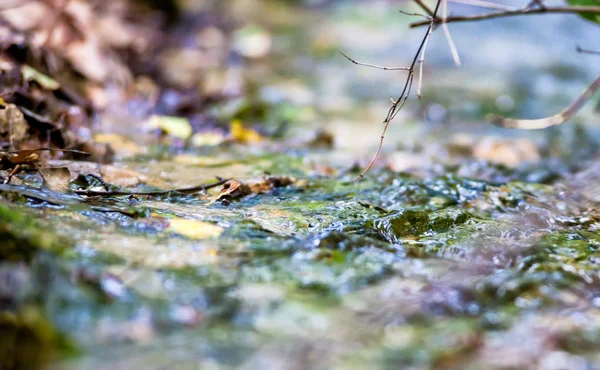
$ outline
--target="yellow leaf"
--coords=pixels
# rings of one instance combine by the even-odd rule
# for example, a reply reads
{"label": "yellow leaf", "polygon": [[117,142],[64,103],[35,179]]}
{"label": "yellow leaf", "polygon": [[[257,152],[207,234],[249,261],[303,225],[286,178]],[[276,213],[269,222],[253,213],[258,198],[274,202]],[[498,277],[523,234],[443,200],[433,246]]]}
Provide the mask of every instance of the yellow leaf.
{"label": "yellow leaf", "polygon": [[230,134],[233,139],[241,143],[252,143],[261,141],[263,139],[261,135],[256,131],[252,129],[248,129],[244,128],[240,120],[232,120],[230,128]]}
{"label": "yellow leaf", "polygon": [[170,220],[169,230],[177,233],[192,239],[205,239],[214,238],[220,236],[224,230],[222,227],[203,221],[179,218],[175,218]]}
{"label": "yellow leaf", "polygon": [[193,131],[191,125],[187,119],[182,117],[164,116],[153,115],[150,119],[149,124],[150,128],[159,128],[164,131],[168,134],[185,140],[191,136]]}

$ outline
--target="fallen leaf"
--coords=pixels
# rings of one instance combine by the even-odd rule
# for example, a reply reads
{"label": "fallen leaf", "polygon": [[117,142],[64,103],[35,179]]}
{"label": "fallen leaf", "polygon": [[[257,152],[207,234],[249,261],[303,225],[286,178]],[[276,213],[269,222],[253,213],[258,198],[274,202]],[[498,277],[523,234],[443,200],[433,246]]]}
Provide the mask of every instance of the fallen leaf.
{"label": "fallen leaf", "polygon": [[131,169],[109,165],[101,165],[91,162],[63,160],[50,160],[48,163],[53,166],[61,166],[68,167],[71,172],[76,175],[83,174],[83,175],[92,174],[101,178],[107,183],[121,187],[130,187],[143,183],[165,189],[166,185],[162,180],[147,176],[141,173]]}
{"label": "fallen leaf", "polygon": [[243,182],[233,179],[226,182],[216,200],[219,201],[229,201],[238,199],[251,194],[258,194],[265,193],[275,188],[287,186],[292,184],[296,181],[294,178],[285,176],[265,176],[259,180],[248,180],[247,182]]}
{"label": "fallen leaf", "polygon": [[13,165],[22,164],[34,164],[40,160],[40,157],[37,150],[21,150],[20,151],[8,153],[0,153],[0,161],[6,163]]}
{"label": "fallen leaf", "polygon": [[233,179],[228,181],[224,184],[222,189],[216,200],[221,201],[229,201],[243,197],[253,193],[248,186],[241,182]]}
{"label": "fallen leaf", "polygon": [[193,131],[188,119],[181,117],[163,116],[153,115],[150,119],[148,126],[152,129],[159,128],[165,132],[169,135],[177,137],[185,140],[191,136]]}
{"label": "fallen leaf", "polygon": [[256,131],[252,129],[248,129],[243,127],[241,120],[232,120],[230,128],[230,135],[233,140],[242,143],[253,143],[258,142],[263,140],[263,137]]}
{"label": "fallen leaf", "polygon": [[67,167],[51,167],[49,168],[40,168],[39,172],[43,179],[43,187],[52,191],[63,193],[69,192],[69,186],[71,178],[71,173]]}
{"label": "fallen leaf", "polygon": [[214,238],[220,236],[224,230],[222,227],[206,222],[197,220],[178,218],[170,219],[168,231],[169,230],[192,239],[205,239]]}

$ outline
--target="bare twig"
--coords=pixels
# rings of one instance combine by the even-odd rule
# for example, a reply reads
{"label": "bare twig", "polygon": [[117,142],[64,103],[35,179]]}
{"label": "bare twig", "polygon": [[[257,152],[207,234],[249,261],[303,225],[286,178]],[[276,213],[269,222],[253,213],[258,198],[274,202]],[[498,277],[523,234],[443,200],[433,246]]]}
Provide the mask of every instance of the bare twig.
{"label": "bare twig", "polygon": [[[548,7],[528,9],[527,8],[507,11],[502,11],[479,15],[457,16],[450,16],[444,19],[435,16],[434,22],[436,25],[444,22],[448,23],[455,22],[463,22],[483,20],[514,16],[529,15],[552,13],[577,13],[600,14],[600,6],[559,6],[555,7]],[[419,21],[409,25],[412,28],[429,25],[430,21]]]}
{"label": "bare twig", "polygon": [[421,0],[414,0],[417,5],[422,9],[430,16],[434,16],[434,12]]}
{"label": "bare twig", "polygon": [[[433,12],[420,0],[414,0],[429,14],[431,14],[431,18],[429,22],[429,26],[415,54],[411,64],[407,69],[408,73],[403,89],[399,97],[395,100],[393,100],[392,104],[383,122],[384,126],[376,152],[363,172],[354,180],[357,181],[361,180],[372,167],[381,151],[387,130],[392,119],[394,119],[406,102],[410,94],[414,77],[415,68],[418,62],[419,66],[421,72],[423,63],[419,61],[424,59],[425,51],[426,47],[434,26],[434,19],[437,19],[437,16],[442,0],[437,0],[435,8]],[[422,77],[422,72],[419,73]]]}
{"label": "bare twig", "polygon": [[[453,57],[456,66],[458,67],[462,65],[458,52],[451,35],[446,21],[442,23],[442,28],[445,35]],[[448,0],[442,0],[442,15],[443,19],[447,19],[448,3],[447,5]]]}
{"label": "bare twig", "polygon": [[412,16],[418,16],[426,19],[430,19],[432,17],[423,14],[417,13],[412,13],[401,10],[399,10],[400,13],[405,15]]}
{"label": "bare twig", "polygon": [[18,163],[11,171],[7,177],[4,181],[4,184],[9,184],[12,178],[17,173],[20,168],[20,166]]}
{"label": "bare twig", "polygon": [[183,188],[174,189],[162,191],[141,191],[137,192],[133,191],[101,191],[79,190],[73,192],[79,195],[92,196],[126,196],[137,195],[144,196],[142,195],[154,196],[167,195],[174,192],[189,194],[208,190],[215,187],[225,184],[230,179],[220,179],[213,183],[198,186]]}
{"label": "bare twig", "polygon": [[581,53],[588,54],[600,55],[600,51],[596,50],[587,49],[581,48],[578,44],[576,47],[577,52]]}
{"label": "bare twig", "polygon": [[88,152],[77,150],[66,149],[54,148],[49,148],[43,147],[41,148],[32,149],[12,150],[0,150],[0,154],[17,154],[25,152],[51,151],[61,151],[66,153],[70,153],[86,155],[90,155],[90,153]]}
{"label": "bare twig", "polygon": [[553,126],[559,125],[571,119],[575,113],[581,109],[585,104],[589,100],[600,90],[600,76],[593,83],[588,86],[582,94],[570,105],[555,115],[540,119],[526,120],[512,119],[494,115],[489,115],[489,120],[494,124],[500,127],[522,129],[542,129]]}
{"label": "bare twig", "polygon": [[409,70],[409,68],[407,67],[389,67],[371,64],[367,63],[359,62],[351,58],[347,55],[344,53],[340,51],[340,54],[353,63],[357,65],[373,68],[384,70]]}
{"label": "bare twig", "polygon": [[478,7],[483,8],[494,9],[498,10],[509,11],[515,10],[518,8],[508,6],[501,4],[494,3],[482,0],[447,0],[454,3],[458,3],[466,5]]}

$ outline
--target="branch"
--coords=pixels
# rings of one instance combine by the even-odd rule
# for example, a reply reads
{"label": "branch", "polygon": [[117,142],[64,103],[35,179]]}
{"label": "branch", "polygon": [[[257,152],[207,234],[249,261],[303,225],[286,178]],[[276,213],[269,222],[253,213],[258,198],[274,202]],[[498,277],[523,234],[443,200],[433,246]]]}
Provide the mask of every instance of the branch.
{"label": "branch", "polygon": [[422,9],[430,16],[435,17],[435,13],[421,0],[414,0],[417,5]]}
{"label": "branch", "polygon": [[581,53],[588,54],[600,55],[600,51],[588,49],[581,48],[578,44],[576,47],[577,52]]}
{"label": "branch", "polygon": [[[443,23],[458,22],[463,22],[483,20],[514,16],[528,15],[552,13],[581,13],[600,14],[600,6],[562,6],[560,7],[549,7],[529,9],[522,9],[489,13],[480,15],[462,16],[450,16],[444,19],[438,17],[434,17],[434,23],[435,25]],[[412,28],[429,25],[430,21],[419,21],[411,24],[410,27]]]}
{"label": "branch", "polygon": [[[360,181],[372,167],[375,161],[381,152],[386,133],[390,123],[394,119],[406,102],[410,94],[414,78],[415,68],[418,64],[420,73],[419,86],[419,90],[422,79],[422,71],[424,58],[426,47],[434,26],[434,19],[437,19],[437,16],[440,5],[443,0],[437,0],[435,8],[433,12],[420,0],[415,0],[426,12],[431,13],[431,18],[429,21],[429,26],[415,54],[411,64],[407,69],[408,73],[403,89],[400,95],[396,100],[392,100],[392,104],[383,122],[384,126],[376,152],[365,169],[354,181]],[[418,93],[420,96],[420,91]]]}
{"label": "branch", "polygon": [[539,119],[527,120],[510,119],[495,115],[490,115],[488,118],[494,125],[506,128],[525,129],[542,129],[553,126],[559,125],[571,119],[575,113],[577,113],[600,89],[600,77],[598,77],[592,84],[587,87],[580,97],[576,99],[573,103],[555,115],[548,117]]}
{"label": "branch", "polygon": [[340,51],[340,54],[354,64],[367,67],[379,69],[384,70],[409,70],[409,68],[407,67],[389,67],[371,64],[367,63],[359,62],[351,58],[347,55],[344,53]]}

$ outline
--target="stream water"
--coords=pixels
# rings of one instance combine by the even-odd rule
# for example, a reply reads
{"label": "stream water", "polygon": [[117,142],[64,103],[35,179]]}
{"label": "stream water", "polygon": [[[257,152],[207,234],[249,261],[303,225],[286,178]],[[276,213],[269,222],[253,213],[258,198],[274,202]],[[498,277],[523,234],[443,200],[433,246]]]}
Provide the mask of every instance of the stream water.
{"label": "stream water", "polygon": [[[575,53],[575,43],[593,48],[598,36],[597,26],[563,15],[450,25],[464,66],[456,69],[441,29],[430,40],[423,83],[426,119],[422,118],[421,106],[414,98],[392,124],[381,159],[363,181],[353,182],[377,145],[389,97],[397,95],[404,74],[357,67],[336,53],[340,49],[358,60],[380,64],[403,64],[410,60],[425,29],[408,30],[412,18],[398,13],[399,4],[354,2],[317,10],[279,10],[275,13],[256,11],[256,22],[269,30],[273,38],[272,55],[246,69],[249,79],[261,82],[256,94],[236,102],[238,108],[259,102],[269,108],[261,119],[279,125],[284,117],[292,122],[281,140],[252,145],[234,145],[122,157],[115,165],[145,176],[137,189],[187,187],[214,181],[214,177],[236,178],[251,189],[211,190],[203,194],[172,193],[158,196],[77,197],[45,191],[33,194],[20,187],[2,188],[20,207],[0,203],[0,232],[20,247],[30,264],[2,262],[0,300],[10,297],[22,307],[18,314],[0,316],[0,324],[13,336],[0,339],[24,344],[13,350],[17,366],[69,369],[591,369],[600,368],[600,229],[596,117],[591,106],[570,123],[539,133],[500,130],[484,122],[487,112],[529,117],[553,114],[576,97],[600,70],[594,57]],[[327,130],[333,143],[310,140],[319,129]],[[472,8],[452,4],[451,13],[469,12]],[[36,242],[52,252],[36,252]]]}

